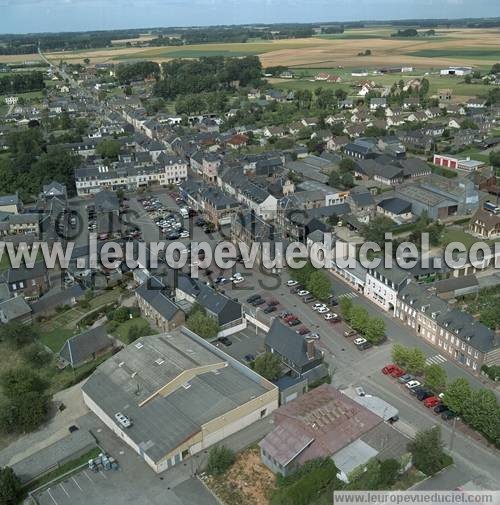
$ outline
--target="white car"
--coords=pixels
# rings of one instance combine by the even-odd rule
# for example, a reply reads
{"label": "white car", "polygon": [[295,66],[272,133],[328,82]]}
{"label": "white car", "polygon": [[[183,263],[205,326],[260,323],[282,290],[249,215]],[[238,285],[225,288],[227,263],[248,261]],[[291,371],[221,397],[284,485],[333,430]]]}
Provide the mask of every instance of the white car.
{"label": "white car", "polygon": [[237,277],[232,280],[233,284],[235,284],[236,285],[241,283],[244,282],[244,278],[242,277]]}
{"label": "white car", "polygon": [[183,231],[182,233],[181,231],[180,238],[189,238],[189,236],[190,236],[188,231]]}
{"label": "white car", "polygon": [[287,286],[289,287],[293,287],[297,285],[298,285],[298,281],[293,280],[289,280],[288,282],[287,280]]}
{"label": "white car", "polygon": [[355,341],[353,341],[355,345],[362,345],[366,343],[368,341],[364,338],[360,337],[357,338],[353,340]]}
{"label": "white car", "polygon": [[322,308],[326,308],[326,305],[322,303],[314,303],[316,304],[312,305],[312,310],[316,311]]}
{"label": "white car", "polygon": [[306,290],[302,290],[298,292],[297,295],[301,297],[305,297],[305,296],[309,295],[309,291]]}
{"label": "white car", "polygon": [[317,310],[317,312],[320,314],[325,314],[329,312],[329,309],[326,307],[322,307]]}
{"label": "white car", "polygon": [[308,334],[304,337],[308,340],[320,340],[320,335],[317,333],[315,332],[313,333]]}
{"label": "white car", "polygon": [[334,319],[338,317],[337,314],[332,313],[328,313],[324,315],[324,319],[328,321],[329,320],[330,320]]}
{"label": "white car", "polygon": [[413,389],[417,387],[421,386],[421,384],[419,381],[415,380],[412,380],[408,382],[404,385],[409,389]]}
{"label": "white car", "polygon": [[238,273],[235,273],[231,278],[230,276],[230,280],[234,281],[234,280],[238,279],[243,278],[241,274],[237,272]]}

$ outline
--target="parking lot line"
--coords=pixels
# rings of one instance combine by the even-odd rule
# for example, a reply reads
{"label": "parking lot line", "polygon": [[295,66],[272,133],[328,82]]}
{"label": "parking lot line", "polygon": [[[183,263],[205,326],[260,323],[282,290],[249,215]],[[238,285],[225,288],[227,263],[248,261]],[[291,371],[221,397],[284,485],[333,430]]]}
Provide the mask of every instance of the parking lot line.
{"label": "parking lot line", "polygon": [[80,490],[81,491],[83,492],[83,490],[76,479],[73,477],[71,477],[71,478],[76,485]]}
{"label": "parking lot line", "polygon": [[66,489],[64,487],[62,483],[59,484],[59,485],[63,491],[68,497],[70,496]]}
{"label": "parking lot line", "polygon": [[50,487],[49,489],[47,489],[48,494],[54,503],[56,505],[58,505],[58,502],[55,500],[50,491]]}
{"label": "parking lot line", "polygon": [[101,471],[100,472],[100,469],[98,473],[105,479],[107,479],[106,475]]}
{"label": "parking lot line", "polygon": [[83,472],[91,483],[94,483],[93,479],[91,479],[91,478],[85,470]]}

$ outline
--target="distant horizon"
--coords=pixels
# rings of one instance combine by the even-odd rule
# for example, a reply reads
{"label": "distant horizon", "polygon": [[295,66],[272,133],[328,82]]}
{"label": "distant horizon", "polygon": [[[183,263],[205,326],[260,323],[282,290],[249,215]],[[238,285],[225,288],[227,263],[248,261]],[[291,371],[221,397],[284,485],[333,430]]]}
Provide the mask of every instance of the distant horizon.
{"label": "distant horizon", "polygon": [[494,19],[500,17],[500,3],[495,0],[403,0],[309,0],[305,3],[292,0],[210,0],[16,0],[0,0],[2,15],[0,22],[0,35],[9,35],[127,30],[149,30],[157,28],[184,28],[193,27],[295,24],[366,23],[379,23],[395,21],[433,20],[438,21],[469,19]]}
{"label": "distant horizon", "polygon": [[[184,29],[205,28],[228,27],[243,27],[289,25],[334,25],[359,23],[368,25],[375,24],[382,26],[386,23],[389,25],[394,22],[408,21],[410,26],[412,25],[411,21],[416,22],[416,21],[425,22],[435,21],[439,23],[446,21],[473,20],[483,20],[487,21],[496,20],[500,20],[500,16],[495,16],[487,17],[483,16],[475,17],[466,17],[461,16],[457,17],[427,18],[401,18],[385,19],[337,20],[321,20],[305,22],[281,21],[276,21],[271,23],[257,22],[252,22],[229,24],[166,25],[133,27],[134,26],[121,26],[114,28],[105,28],[101,29],[97,28],[51,31],[15,32],[4,32],[0,31],[0,36],[11,35],[47,35],[65,33],[85,33],[102,32],[125,31],[129,30],[138,31],[146,31],[170,29]],[[350,29],[363,29],[354,27]],[[425,27],[420,28],[425,30]]]}

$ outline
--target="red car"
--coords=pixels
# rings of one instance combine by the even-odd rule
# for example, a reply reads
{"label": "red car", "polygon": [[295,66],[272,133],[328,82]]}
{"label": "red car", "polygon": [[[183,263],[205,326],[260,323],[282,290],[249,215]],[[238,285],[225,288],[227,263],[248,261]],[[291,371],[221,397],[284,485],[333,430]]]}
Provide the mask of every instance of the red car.
{"label": "red car", "polygon": [[310,331],[308,328],[304,327],[301,328],[296,332],[301,335],[305,335],[311,332]]}
{"label": "red car", "polygon": [[400,367],[394,364],[389,364],[382,369],[382,373],[386,375],[390,375],[393,377],[398,378],[404,375],[406,373]]}
{"label": "red car", "polygon": [[439,398],[435,396],[433,396],[426,398],[423,402],[426,408],[433,408],[437,406],[440,402],[440,400]]}
{"label": "red car", "polygon": [[284,318],[285,322],[287,322],[287,323],[296,319],[298,319],[298,317],[292,314]]}

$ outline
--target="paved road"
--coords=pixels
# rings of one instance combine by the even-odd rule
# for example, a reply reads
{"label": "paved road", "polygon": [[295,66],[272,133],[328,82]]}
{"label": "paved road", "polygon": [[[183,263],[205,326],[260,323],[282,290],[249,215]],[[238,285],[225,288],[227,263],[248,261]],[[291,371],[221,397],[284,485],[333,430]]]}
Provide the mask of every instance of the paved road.
{"label": "paved road", "polygon": [[[337,297],[350,296],[355,304],[364,306],[370,313],[383,318],[386,323],[389,341],[381,346],[364,351],[359,351],[350,340],[343,337],[343,323],[333,325],[329,323],[296,296],[291,294],[286,286],[288,276],[285,272],[279,277],[278,282],[259,273],[247,272],[242,268],[237,268],[247,280],[236,288],[224,287],[243,302],[252,293],[261,293],[264,298],[275,298],[281,302],[281,307],[297,315],[308,328],[319,332],[321,336],[320,344],[333,371],[332,385],[341,389],[360,385],[369,393],[379,396],[399,409],[402,422],[409,426],[411,435],[420,429],[437,425],[441,426],[444,442],[449,450],[452,430],[452,425],[443,421],[427,409],[395,381],[388,378],[380,373],[381,368],[389,362],[392,344],[396,342],[422,349],[431,361],[440,363],[446,370],[450,378],[466,377],[473,387],[483,387],[482,383],[452,362],[443,360],[435,349],[419,338],[346,284],[332,275],[332,288]],[[445,485],[447,478],[456,488],[455,481],[461,484],[478,475],[484,475],[500,489],[500,463],[498,453],[473,440],[457,429],[454,439],[452,454],[455,460],[455,473],[443,477],[435,485]],[[260,309],[256,316],[270,324],[273,316],[265,316]],[[248,311],[255,316],[256,309],[248,306]]]}

